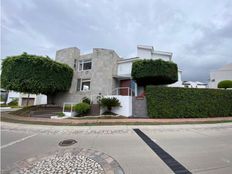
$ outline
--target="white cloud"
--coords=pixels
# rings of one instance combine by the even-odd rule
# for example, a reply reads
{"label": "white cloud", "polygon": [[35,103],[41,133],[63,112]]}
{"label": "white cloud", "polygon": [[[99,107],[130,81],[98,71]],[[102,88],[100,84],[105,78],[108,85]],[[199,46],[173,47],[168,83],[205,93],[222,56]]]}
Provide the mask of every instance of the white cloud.
{"label": "white cloud", "polygon": [[97,1],[93,0],[86,1],[82,0],[71,0],[67,1],[59,0],[50,0],[49,2],[44,0],[8,0],[2,2],[3,15],[2,16],[2,57],[27,51],[34,54],[54,56],[56,50],[66,47],[72,46],[76,46],[80,48],[83,53],[95,47],[101,47],[114,49],[120,56],[127,57],[135,54],[137,44],[145,44],[154,45],[156,49],[167,51],[173,51],[175,60],[183,71],[183,80],[199,80],[206,81],[212,68],[217,68],[222,65],[231,62],[232,32],[231,26],[232,8],[232,1],[228,0],[221,1],[213,0],[206,0],[202,1],[198,0],[180,0],[176,1],[170,0],[149,0],[145,1],[141,0],[101,0]]}

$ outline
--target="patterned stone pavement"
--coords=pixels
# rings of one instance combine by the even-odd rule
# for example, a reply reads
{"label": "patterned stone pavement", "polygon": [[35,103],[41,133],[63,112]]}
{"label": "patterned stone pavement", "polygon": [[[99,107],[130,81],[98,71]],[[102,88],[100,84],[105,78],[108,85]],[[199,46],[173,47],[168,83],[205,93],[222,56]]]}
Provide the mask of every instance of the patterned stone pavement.
{"label": "patterned stone pavement", "polygon": [[18,174],[48,174],[52,173],[61,174],[124,174],[124,172],[116,160],[104,153],[89,149],[79,148],[69,148],[67,149],[57,150],[57,151],[42,155],[42,156],[33,157],[19,162],[15,165],[18,166],[13,168],[7,171],[3,171],[3,173]]}

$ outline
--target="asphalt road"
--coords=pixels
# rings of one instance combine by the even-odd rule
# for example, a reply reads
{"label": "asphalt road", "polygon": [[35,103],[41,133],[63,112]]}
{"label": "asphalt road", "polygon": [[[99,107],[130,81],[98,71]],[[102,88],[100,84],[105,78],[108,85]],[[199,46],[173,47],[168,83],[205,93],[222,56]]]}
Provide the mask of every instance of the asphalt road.
{"label": "asphalt road", "polygon": [[[126,174],[147,174],[178,173],[178,169],[187,169],[182,173],[199,173],[204,174],[208,173],[223,174],[232,173],[232,123],[201,125],[176,125],[154,126],[87,126],[89,127],[55,126],[25,125],[21,124],[5,123],[1,123],[1,167],[2,171],[7,171],[21,161],[30,158],[57,150],[61,149],[78,147],[88,149],[92,149],[103,152],[116,160],[123,169]],[[66,139],[74,139],[78,142],[73,145],[65,147],[58,146],[59,142]],[[140,131],[136,133],[135,129]]]}

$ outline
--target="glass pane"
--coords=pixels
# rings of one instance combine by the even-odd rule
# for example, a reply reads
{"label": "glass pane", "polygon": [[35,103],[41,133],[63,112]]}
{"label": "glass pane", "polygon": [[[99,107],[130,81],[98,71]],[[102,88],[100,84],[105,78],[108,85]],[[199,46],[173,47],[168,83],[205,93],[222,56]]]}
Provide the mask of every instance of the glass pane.
{"label": "glass pane", "polygon": [[84,63],[83,71],[84,70],[92,69],[91,68],[91,62],[88,62]]}
{"label": "glass pane", "polygon": [[87,82],[82,82],[82,90],[85,91],[90,90],[90,82],[89,81]]}
{"label": "glass pane", "polygon": [[78,79],[77,82],[77,86],[76,91],[80,91],[80,79]]}
{"label": "glass pane", "polygon": [[77,59],[74,59],[74,69],[76,69],[77,61]]}
{"label": "glass pane", "polygon": [[79,62],[79,71],[83,70],[82,69],[82,62]]}

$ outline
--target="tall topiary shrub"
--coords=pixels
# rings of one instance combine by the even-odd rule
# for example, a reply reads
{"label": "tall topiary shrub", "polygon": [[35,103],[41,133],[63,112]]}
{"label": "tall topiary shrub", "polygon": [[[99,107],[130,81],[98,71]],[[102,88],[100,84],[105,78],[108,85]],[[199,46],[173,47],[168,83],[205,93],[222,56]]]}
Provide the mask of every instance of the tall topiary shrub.
{"label": "tall topiary shrub", "polygon": [[7,90],[12,90],[25,93],[42,94],[48,95],[48,98],[58,92],[67,91],[70,87],[72,79],[73,74],[73,70],[68,65],[56,62],[47,57],[38,56],[34,55],[30,55],[26,53],[24,53],[21,55],[8,57],[3,61],[2,66],[1,83],[3,88]]}
{"label": "tall topiary shrub", "polygon": [[227,89],[228,88],[232,88],[232,80],[222,80],[224,81],[220,81],[218,84],[218,88],[222,88]]}
{"label": "tall topiary shrub", "polygon": [[178,79],[178,71],[177,66],[175,63],[168,61],[164,61],[160,59],[156,60],[148,59],[150,60],[145,59],[143,60],[138,60],[134,62],[133,61],[132,69],[132,73],[131,73],[133,78],[137,83],[137,84],[141,86],[154,85],[159,85],[170,84],[176,82]]}

